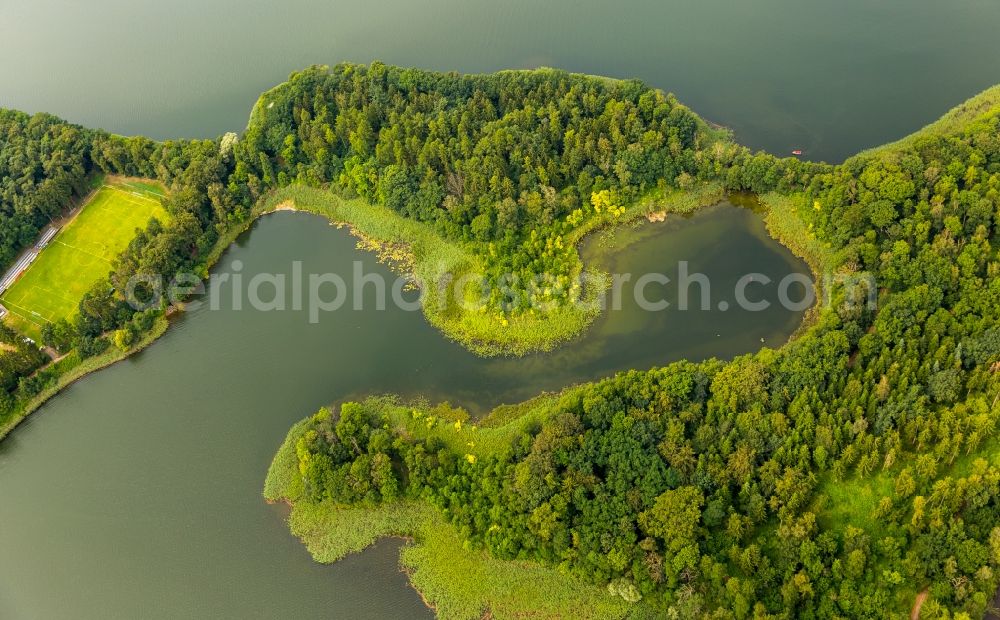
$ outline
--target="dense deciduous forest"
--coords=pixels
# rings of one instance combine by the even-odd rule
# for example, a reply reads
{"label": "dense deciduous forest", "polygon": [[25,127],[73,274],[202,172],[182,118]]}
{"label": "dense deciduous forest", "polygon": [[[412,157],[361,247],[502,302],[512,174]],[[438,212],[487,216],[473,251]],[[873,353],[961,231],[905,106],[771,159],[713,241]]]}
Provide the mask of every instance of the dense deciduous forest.
{"label": "dense deciduous forest", "polygon": [[[725,179],[730,186],[760,190],[790,186],[822,166],[749,153],[669,96],[635,81],[618,81],[547,70],[465,76],[374,65],[315,67],[293,74],[288,82],[262,95],[243,137],[230,134],[215,140],[156,141],[85,129],[47,116],[5,112],[3,122],[19,173],[12,178],[24,178],[10,204],[36,205],[26,215],[0,220],[0,239],[15,239],[3,247],[9,257],[33,240],[40,226],[81,192],[88,177],[105,173],[156,179],[170,189],[165,205],[172,219],[142,232],[116,262],[109,281],[98,283],[81,303],[74,320],[45,327],[44,342],[59,351],[75,349],[84,357],[103,351],[114,331],[126,346],[152,325],[146,313],[138,318],[124,299],[125,284],[136,274],[171,275],[180,271],[205,272],[204,262],[220,237],[247,224],[253,206],[272,189],[291,184],[307,184],[381,203],[403,215],[431,224],[440,234],[481,257],[487,273],[487,310],[499,312],[498,322],[543,303],[567,304],[583,293],[570,276],[579,262],[575,247],[562,237],[592,219],[615,217],[625,205],[657,190],[689,188],[698,181]],[[42,385],[33,381],[21,396],[30,398]]]}
{"label": "dense deciduous forest", "polygon": [[85,194],[87,177],[91,170],[89,132],[47,114],[28,115],[21,112],[0,109],[0,265],[8,265],[21,250],[34,242],[41,230],[55,217],[63,212],[72,198],[78,198]]}
{"label": "dense deciduous forest", "polygon": [[[555,564],[634,600],[645,597],[680,617],[782,614],[803,617],[879,617],[907,611],[917,591],[930,589],[924,613],[982,616],[1000,575],[1000,475],[994,459],[1000,341],[996,243],[1000,180],[1000,133],[995,109],[955,127],[932,128],[909,140],[827,169],[800,167],[737,152],[718,169],[731,186],[794,191],[795,213],[823,245],[823,268],[858,287],[869,280],[849,276],[869,272],[878,284],[879,312],[856,299],[866,293],[841,286],[808,333],[780,351],[766,351],[728,363],[676,364],[654,371],[625,373],[563,399],[549,419],[517,440],[502,455],[468,459],[432,439],[416,440],[361,404],[345,405],[338,416],[318,415],[297,445],[301,476],[314,501],[378,503],[404,495],[429,499],[469,540],[503,558],[527,558]],[[863,487],[877,490],[873,505],[855,501]]]}
{"label": "dense deciduous forest", "polygon": [[[494,280],[506,275],[522,279],[545,273],[560,279],[552,285],[569,295],[568,278],[576,249],[559,238],[603,206],[610,209],[660,184],[675,185],[698,175],[702,150],[716,140],[705,124],[676,100],[639,83],[576,78],[557,72],[508,72],[486,76],[445,75],[382,66],[360,67],[345,65],[330,72],[311,70],[294,76],[288,84],[265,95],[237,151],[236,181],[252,188],[295,181],[311,184],[337,183],[347,191],[434,226],[443,236],[467,242],[491,257],[489,267]],[[606,206],[592,199],[591,195],[607,190]]]}
{"label": "dense deciduous forest", "polygon": [[[46,337],[58,349],[99,347],[109,330],[148,330],[151,314],[135,312],[122,301],[121,286],[132,274],[200,269],[218,239],[247,222],[253,205],[276,187],[299,183],[356,195],[433,226],[438,233],[482,256],[495,285],[507,273],[525,279],[544,272],[565,280],[544,295],[569,302],[575,247],[560,240],[589,219],[660,192],[711,182],[764,194],[807,232],[800,241],[814,264],[835,277],[814,325],[790,345],[725,362],[679,363],[648,371],[632,371],[566,394],[543,421],[523,431],[499,452],[478,458],[392,424],[377,408],[351,403],[313,417],[297,446],[298,474],[312,502],[373,505],[409,496],[429,501],[473,544],[501,558],[538,559],[679,617],[879,617],[907,611],[916,591],[930,590],[924,614],[981,616],[1000,578],[1000,475],[995,463],[1000,331],[997,243],[1000,196],[1000,119],[993,92],[908,140],[829,166],[751,153],[668,96],[634,81],[613,81],[549,70],[463,77],[376,65],[309,69],[261,97],[243,137],[161,143],[85,130],[45,117],[4,114],[4,150],[17,149],[19,186],[5,184],[0,235],[12,254],[30,240],[41,219],[78,192],[88,173],[108,172],[157,178],[169,188],[171,221],[139,236],[115,265],[114,273],[82,301],[75,323],[52,326]],[[878,310],[857,300],[864,297],[865,273],[877,282]],[[493,309],[514,314],[528,309],[496,294]]]}
{"label": "dense deciduous forest", "polygon": [[[442,74],[375,64],[370,66],[340,65],[330,70],[315,68],[293,75],[289,82],[264,94],[256,106],[247,131],[236,148],[237,163],[230,187],[238,204],[253,200],[273,184],[335,185],[349,195],[356,195],[433,226],[443,237],[465,243],[485,258],[491,309],[516,314],[543,303],[566,303],[582,293],[570,280],[578,260],[575,247],[564,239],[588,219],[624,213],[622,205],[632,203],[657,190],[688,189],[697,181],[725,179],[731,186],[760,190],[792,185],[819,166],[765,156],[752,159],[747,150],[735,145],[723,129],[714,129],[671,96],[636,81],[608,80],[551,70],[502,72],[489,75]],[[542,276],[546,285],[514,298],[502,296],[502,287],[525,288]]]}

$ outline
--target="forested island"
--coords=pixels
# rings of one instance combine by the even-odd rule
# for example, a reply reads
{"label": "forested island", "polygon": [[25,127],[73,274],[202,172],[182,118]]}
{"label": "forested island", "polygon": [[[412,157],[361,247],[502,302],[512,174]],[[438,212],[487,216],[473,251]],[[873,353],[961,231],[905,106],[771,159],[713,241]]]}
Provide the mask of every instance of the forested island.
{"label": "forested island", "polygon": [[[49,218],[86,193],[89,180],[100,173],[154,179],[166,186],[167,221],[150,224],[115,262],[110,276],[85,296],[74,318],[46,328],[44,342],[65,356],[53,364],[20,343],[1,348],[3,433],[70,377],[126,354],[162,332],[167,305],[138,313],[124,301],[124,286],[134,274],[206,273],[221,252],[258,215],[285,203],[349,224],[361,235],[404,250],[418,283],[436,282],[443,273],[482,272],[493,294],[476,313],[429,293],[423,313],[446,334],[483,355],[515,355],[551,348],[584,330],[595,316],[572,302],[595,292],[575,284],[582,268],[576,246],[585,233],[657,212],[689,211],[737,190],[759,195],[770,230],[823,276],[824,300],[792,343],[725,362],[713,360],[632,371],[470,420],[463,410],[377,398],[326,407],[291,430],[269,471],[264,496],[293,504],[290,524],[318,560],[331,561],[389,534],[414,537],[403,558],[415,585],[441,615],[452,617],[547,615],[710,617],[899,617],[917,607],[922,617],[982,617],[1000,580],[1000,447],[996,439],[1000,364],[998,224],[1000,201],[1000,88],[986,91],[913,136],[831,166],[751,152],[664,93],[636,81],[609,80],[548,69],[468,76],[371,64],[309,68],[259,98],[245,133],[206,140],[157,142],[85,129],[48,116],[1,112],[0,255],[8,262],[32,242]],[[501,278],[522,282],[552,275],[549,285],[501,296]],[[877,307],[855,302],[872,278],[877,284]]]}

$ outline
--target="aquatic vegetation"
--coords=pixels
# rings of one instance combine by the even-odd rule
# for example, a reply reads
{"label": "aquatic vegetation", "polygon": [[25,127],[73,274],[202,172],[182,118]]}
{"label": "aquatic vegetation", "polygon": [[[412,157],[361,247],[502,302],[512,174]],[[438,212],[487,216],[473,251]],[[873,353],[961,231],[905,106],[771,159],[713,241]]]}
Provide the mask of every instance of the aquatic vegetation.
{"label": "aquatic vegetation", "polygon": [[[61,160],[13,141],[28,170],[51,170],[51,188],[40,178],[2,193],[4,214],[29,195],[38,199],[31,222],[40,221],[92,174],[143,176],[164,183],[169,223],[134,239],[116,260],[110,277],[84,295],[75,318],[46,331],[46,343],[67,356],[39,370],[13,365],[0,419],[5,429],[78,373],[120,358],[164,329],[161,308],[138,312],[124,302],[124,284],[137,274],[205,273],[222,250],[255,216],[287,204],[351,226],[366,245],[422,283],[424,316],[442,331],[483,355],[517,354],[550,348],[583,330],[597,314],[571,303],[600,293],[600,286],[577,285],[583,269],[575,245],[599,228],[710,204],[728,190],[762,195],[770,232],[807,260],[823,282],[823,302],[793,342],[724,363],[713,360],[631,372],[495,412],[474,426],[455,409],[403,406],[386,397],[324,410],[294,429],[267,476],[266,496],[292,502],[291,526],[320,558],[334,559],[383,535],[413,535],[418,543],[403,555],[414,582],[441,612],[459,617],[532,613],[613,615],[646,611],[680,617],[730,616],[840,617],[903,614],[920,591],[926,613],[981,616],[1000,579],[1000,472],[993,457],[1000,398],[1000,294],[996,246],[1000,199],[1000,90],[987,91],[914,136],[832,166],[750,152],[667,95],[634,81],[607,80],[547,70],[463,77],[374,64],[308,68],[261,96],[242,138],[164,142],[107,135],[39,116],[27,143],[47,141],[64,154]],[[24,245],[33,228],[15,217],[0,220],[7,255]],[[445,295],[429,284],[464,274],[482,274],[481,283]],[[509,598],[531,577],[552,591],[554,601]],[[24,115],[6,114],[0,121],[14,135],[33,123]]]}

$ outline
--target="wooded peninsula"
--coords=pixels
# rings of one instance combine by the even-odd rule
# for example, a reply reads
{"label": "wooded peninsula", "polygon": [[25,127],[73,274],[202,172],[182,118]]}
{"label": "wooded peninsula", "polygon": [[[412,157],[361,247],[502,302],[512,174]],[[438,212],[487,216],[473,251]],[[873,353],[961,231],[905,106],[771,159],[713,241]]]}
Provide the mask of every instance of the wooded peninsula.
{"label": "wooded peninsula", "polygon": [[[751,151],[665,93],[634,80],[615,80],[544,69],[475,76],[373,65],[312,66],[259,97],[244,133],[207,140],[156,141],[86,129],[47,115],[0,110],[0,260],[6,267],[103,175],[153,180],[165,188],[164,213],[138,232],[68,318],[44,324],[40,335],[56,362],[6,325],[0,332],[0,438],[65,383],[145,346],[166,329],[167,302],[139,312],[126,302],[126,288],[136,275],[207,274],[224,249],[259,215],[285,203],[345,223],[377,242],[403,248],[418,285],[440,281],[442,274],[480,273],[489,295],[476,311],[428,287],[423,313],[443,333],[482,356],[548,351],[585,330],[598,314],[574,302],[597,292],[581,285],[578,244],[586,233],[661,212],[686,212],[717,202],[729,191],[758,195],[771,234],[808,262],[824,287],[821,303],[792,342],[726,361],[683,362],[625,373],[471,419],[462,409],[383,397],[331,405],[293,427],[275,458],[264,487],[266,499],[291,503],[290,526],[319,561],[332,561],[390,534],[413,538],[401,561],[426,601],[444,617],[524,616],[730,618],[878,618],[908,615],[916,604],[922,617],[983,617],[1000,580],[1000,255],[1000,86],[981,93],[914,135],[833,165]],[[866,282],[875,281],[877,304],[860,304]],[[538,279],[512,297],[502,291]]]}

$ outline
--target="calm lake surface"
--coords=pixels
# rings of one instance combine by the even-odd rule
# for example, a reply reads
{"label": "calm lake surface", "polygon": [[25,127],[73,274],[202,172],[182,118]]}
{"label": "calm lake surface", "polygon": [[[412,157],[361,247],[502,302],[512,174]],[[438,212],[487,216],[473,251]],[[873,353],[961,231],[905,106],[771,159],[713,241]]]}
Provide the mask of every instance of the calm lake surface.
{"label": "calm lake surface", "polygon": [[[266,506],[260,494],[267,465],[291,424],[326,404],[357,395],[387,392],[449,400],[479,410],[631,367],[646,368],[683,357],[728,356],[783,342],[801,321],[801,314],[774,304],[764,312],[701,310],[697,285],[689,311],[677,310],[677,289],[649,286],[647,298],[674,302],[665,312],[639,311],[632,294],[624,294],[622,311],[609,311],[586,335],[553,353],[518,359],[479,359],[430,328],[421,314],[389,306],[383,311],[353,311],[351,304],[310,324],[306,313],[200,308],[181,317],[158,343],[136,356],[78,382],[48,403],[0,445],[0,618],[350,617],[355,618],[414,617],[429,613],[398,569],[398,542],[388,541],[333,566],[316,565],[284,525],[284,506]],[[679,261],[688,261],[690,273],[704,273],[711,278],[712,307],[733,298],[737,278],[751,271],[778,280],[790,273],[806,274],[806,266],[769,238],[757,214],[723,202],[696,214],[589,239],[583,254],[605,269],[638,274],[656,270],[673,278]],[[365,272],[392,275],[370,255],[356,250],[353,237],[316,216],[283,212],[263,217],[221,260],[217,272],[232,273],[237,260],[245,280],[258,273],[290,273],[292,260],[301,261],[304,274],[331,271],[347,278],[360,258]],[[748,298],[776,300],[776,285],[748,289]]]}
{"label": "calm lake surface", "polygon": [[289,72],[313,64],[375,60],[430,69],[478,72],[546,66],[623,78],[637,77],[675,94],[706,118],[733,128],[742,143],[781,154],[801,148],[807,157],[832,161],[907,134],[1000,79],[1000,4],[991,0],[842,0],[835,2],[698,0],[599,2],[595,0],[423,1],[293,0],[277,3],[248,3],[238,0],[97,0],[89,3],[60,0],[5,0],[0,3],[0,106],[51,112],[77,122],[127,134],[143,133],[155,138],[212,137],[244,128],[249,110],[259,93],[285,79]]}
{"label": "calm lake surface", "polygon": [[[316,565],[283,524],[283,507],[262,504],[260,492],[268,462],[291,424],[325,404],[358,395],[390,391],[453,401],[480,410],[630,367],[644,368],[682,357],[727,356],[782,342],[801,320],[797,312],[640,312],[629,307],[600,319],[583,338],[550,355],[516,361],[477,359],[430,329],[418,312],[334,312],[313,326],[296,312],[191,312],[146,352],[77,383],[36,413],[0,446],[0,618],[354,618],[417,617],[430,615],[397,568],[398,543],[389,540],[333,566]],[[243,128],[256,95],[308,64],[379,59],[389,63],[470,72],[548,65],[586,73],[639,78],[674,93],[707,119],[730,126],[744,144],[782,154],[798,147],[810,158],[834,161],[920,128],[959,102],[1000,80],[1000,4],[988,0],[804,3],[791,0],[599,3],[588,0],[426,3],[294,0],[261,7],[234,0],[125,1],[6,0],[0,3],[0,106],[53,113],[86,125],[158,138],[205,137]],[[779,277],[805,267],[764,235],[762,223],[748,210],[723,206],[615,237],[590,239],[584,253],[610,270],[672,270],[680,259],[713,278],[713,305],[731,294],[736,277],[751,270]],[[222,273],[240,259],[244,274],[287,271],[296,259],[317,270],[346,269],[360,256],[367,270],[385,272],[346,235],[312,216],[280,214],[262,219],[218,265]]]}

